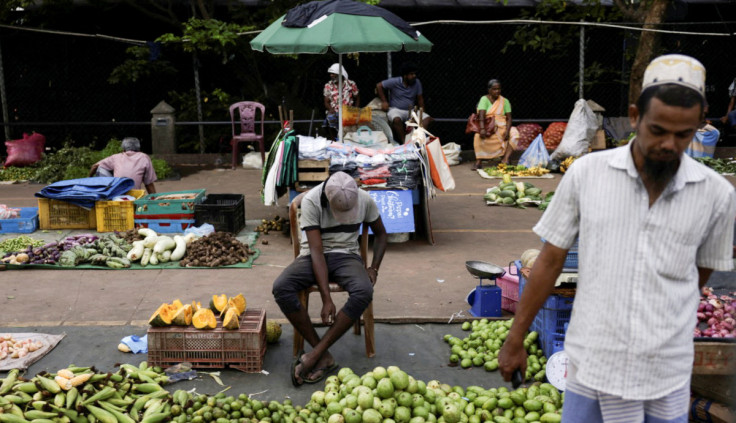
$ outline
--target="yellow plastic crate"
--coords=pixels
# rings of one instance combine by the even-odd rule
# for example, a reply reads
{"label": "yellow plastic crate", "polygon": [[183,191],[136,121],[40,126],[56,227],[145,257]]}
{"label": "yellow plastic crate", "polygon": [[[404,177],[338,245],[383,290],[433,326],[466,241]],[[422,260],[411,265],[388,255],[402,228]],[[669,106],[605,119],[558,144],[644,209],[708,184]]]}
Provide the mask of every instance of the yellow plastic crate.
{"label": "yellow plastic crate", "polygon": [[96,218],[95,209],[88,210],[70,203],[63,201],[44,198],[38,198],[39,218],[39,226],[41,230],[54,229],[96,229]]}
{"label": "yellow plastic crate", "polygon": [[[97,232],[127,231],[134,228],[134,216],[135,206],[134,201],[95,201],[96,223]],[[140,190],[134,189],[125,193],[138,199],[145,195],[145,190]]]}

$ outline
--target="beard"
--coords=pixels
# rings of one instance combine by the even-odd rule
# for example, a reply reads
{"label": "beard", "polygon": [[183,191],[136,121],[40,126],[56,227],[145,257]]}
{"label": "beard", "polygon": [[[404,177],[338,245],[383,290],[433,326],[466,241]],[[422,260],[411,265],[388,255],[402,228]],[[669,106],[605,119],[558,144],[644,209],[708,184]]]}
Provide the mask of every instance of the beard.
{"label": "beard", "polygon": [[660,184],[669,182],[676,173],[680,164],[680,159],[679,157],[666,161],[653,160],[645,156],[644,159],[644,171],[650,180],[655,183]]}

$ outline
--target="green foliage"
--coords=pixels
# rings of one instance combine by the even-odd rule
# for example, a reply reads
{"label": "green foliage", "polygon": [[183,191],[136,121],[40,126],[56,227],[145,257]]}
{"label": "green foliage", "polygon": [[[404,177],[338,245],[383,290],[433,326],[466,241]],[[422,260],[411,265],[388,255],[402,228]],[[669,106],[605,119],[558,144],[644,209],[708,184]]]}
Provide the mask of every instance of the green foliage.
{"label": "green foliage", "polygon": [[[231,95],[216,87],[210,94],[206,91],[201,91],[203,121],[230,121],[229,107],[234,101]],[[177,120],[182,121],[197,121],[197,109],[196,94],[193,88],[185,93],[169,92],[167,101],[177,110]],[[195,125],[186,127],[177,127],[177,138],[178,142],[177,149],[178,153],[199,153],[199,138]],[[223,132],[222,127],[204,126],[205,138],[205,151],[217,151],[217,143]],[[229,128],[225,132],[229,135]]]}
{"label": "green foliage", "polygon": [[152,61],[148,59],[150,53],[148,47],[138,46],[134,46],[126,49],[126,54],[128,58],[120,65],[113,69],[108,79],[109,84],[128,83],[134,83],[144,78],[153,76],[172,75],[176,73],[177,69],[168,61],[160,59]]}
{"label": "green foliage", "polygon": [[161,180],[173,175],[174,172],[170,165],[165,160],[152,157],[152,165],[156,174],[157,179]]}
{"label": "green foliage", "polygon": [[183,50],[187,52],[204,52],[211,51],[217,53],[223,57],[223,63],[227,63],[229,50],[236,46],[239,38],[239,33],[251,30],[253,26],[242,25],[220,21],[215,19],[206,19],[190,18],[187,22],[182,25],[183,34],[181,36],[170,33],[163,34],[155,40],[167,44],[175,43],[180,44]]}
{"label": "green foliage", "polygon": [[[579,27],[574,25],[534,24],[520,26],[501,51],[504,53],[513,46],[518,46],[524,51],[530,50],[547,54],[551,58],[563,57],[570,53],[577,54],[577,50],[573,46],[579,44]],[[572,22],[586,21],[591,22],[611,22],[620,20],[621,14],[617,8],[608,8],[602,5],[600,0],[582,0],[580,5],[563,0],[541,0],[534,9],[522,9],[519,19]]]}
{"label": "green foliage", "polygon": [[[82,178],[88,177],[90,168],[97,162],[111,155],[122,152],[120,140],[114,139],[109,140],[106,146],[101,150],[93,150],[87,146],[75,147],[68,139],[62,148],[53,153],[45,155],[41,161],[34,166],[36,173],[31,179],[37,182],[47,184],[63,180]],[[170,167],[165,161],[156,159],[153,164],[159,178],[164,178],[173,173]],[[157,172],[161,169],[161,173]]]}

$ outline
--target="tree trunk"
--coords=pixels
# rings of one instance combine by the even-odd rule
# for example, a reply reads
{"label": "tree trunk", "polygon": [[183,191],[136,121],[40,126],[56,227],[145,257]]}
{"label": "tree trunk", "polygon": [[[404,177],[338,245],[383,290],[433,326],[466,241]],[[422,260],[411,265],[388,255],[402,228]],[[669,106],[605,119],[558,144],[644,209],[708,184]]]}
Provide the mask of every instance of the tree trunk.
{"label": "tree trunk", "polygon": [[[641,92],[641,88],[643,80],[643,76],[647,66],[652,59],[658,47],[660,39],[660,34],[653,32],[643,31],[640,36],[635,57],[631,71],[629,84],[629,104],[635,103]],[[645,29],[655,29],[659,27],[659,23],[663,22],[670,0],[652,0],[650,7],[646,10],[643,21]]]}

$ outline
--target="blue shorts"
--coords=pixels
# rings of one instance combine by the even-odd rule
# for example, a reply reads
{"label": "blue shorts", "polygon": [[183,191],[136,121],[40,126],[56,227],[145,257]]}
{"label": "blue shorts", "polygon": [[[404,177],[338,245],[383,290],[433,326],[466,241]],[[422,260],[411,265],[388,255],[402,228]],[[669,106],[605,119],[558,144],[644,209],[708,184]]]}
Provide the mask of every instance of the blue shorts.
{"label": "blue shorts", "polygon": [[562,418],[562,423],[687,423],[690,394],[690,383],[663,397],[652,400],[627,400],[582,386],[574,380],[574,373],[568,364],[568,372]]}
{"label": "blue shorts", "polygon": [[732,110],[727,116],[729,125],[732,126],[736,126],[736,110]]}

